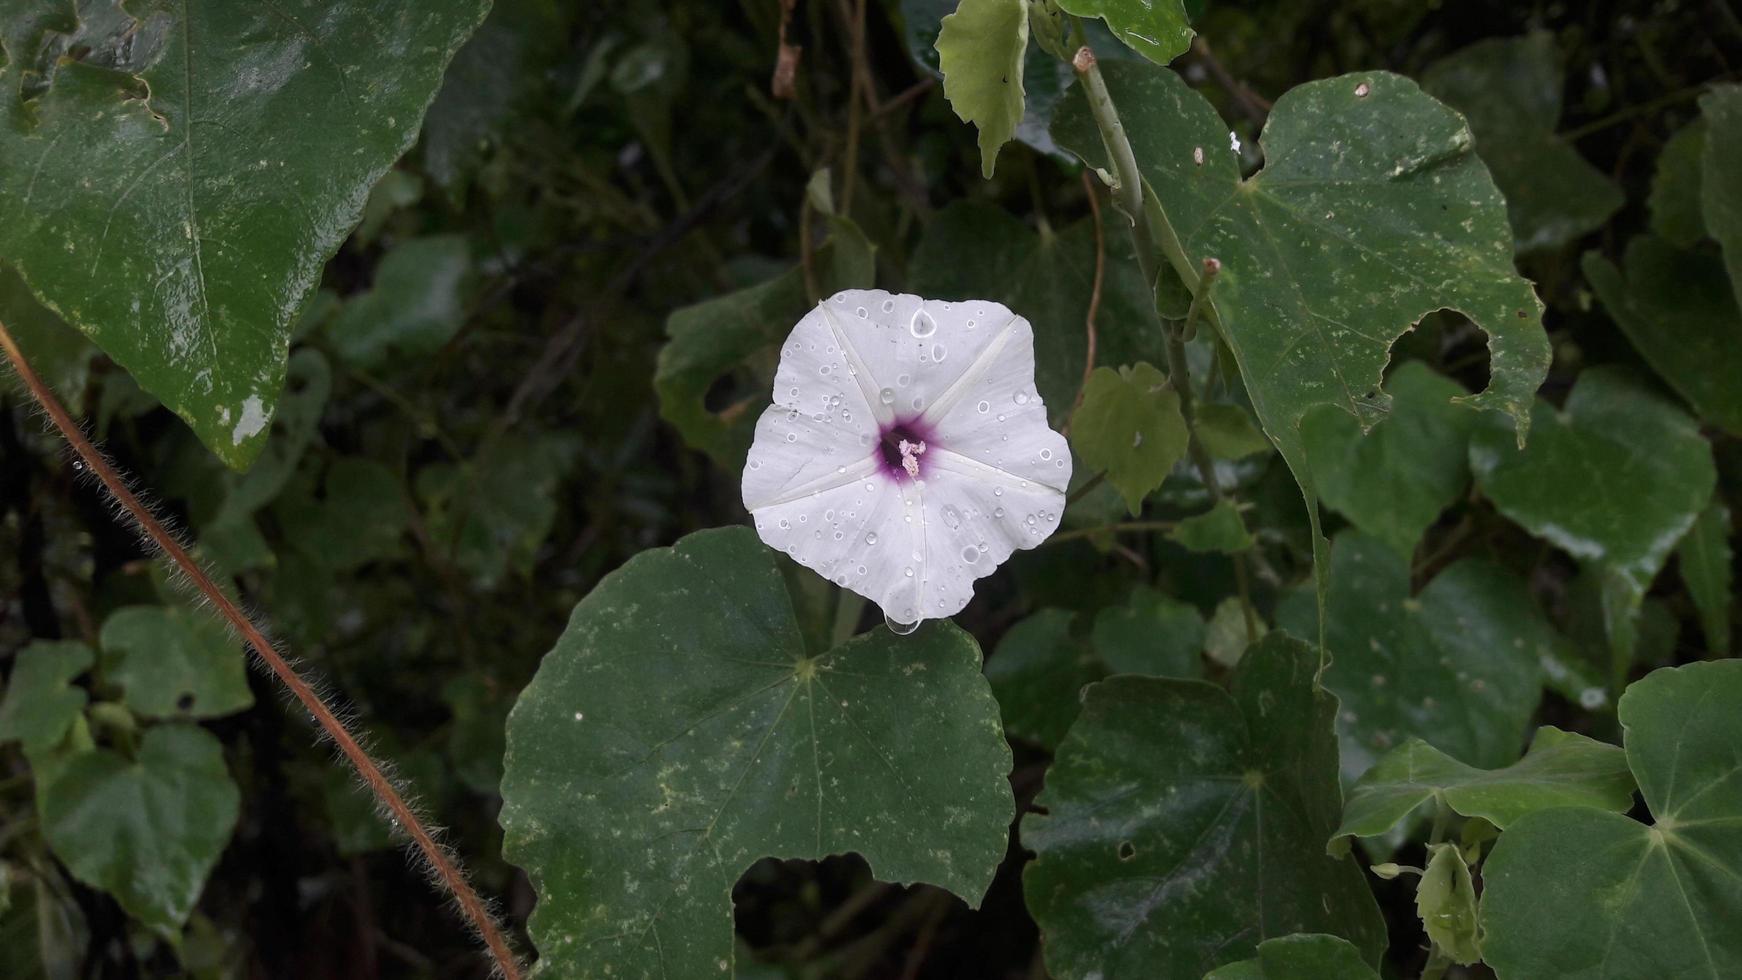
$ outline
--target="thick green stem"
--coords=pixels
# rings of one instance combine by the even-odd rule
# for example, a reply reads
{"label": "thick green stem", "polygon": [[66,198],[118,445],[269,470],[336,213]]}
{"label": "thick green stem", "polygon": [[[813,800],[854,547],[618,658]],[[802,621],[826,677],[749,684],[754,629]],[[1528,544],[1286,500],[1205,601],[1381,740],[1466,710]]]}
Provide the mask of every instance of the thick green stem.
{"label": "thick green stem", "polygon": [[838,595],[837,607],[831,635],[831,647],[839,645],[855,635],[866,602],[865,598],[849,589],[841,588]]}

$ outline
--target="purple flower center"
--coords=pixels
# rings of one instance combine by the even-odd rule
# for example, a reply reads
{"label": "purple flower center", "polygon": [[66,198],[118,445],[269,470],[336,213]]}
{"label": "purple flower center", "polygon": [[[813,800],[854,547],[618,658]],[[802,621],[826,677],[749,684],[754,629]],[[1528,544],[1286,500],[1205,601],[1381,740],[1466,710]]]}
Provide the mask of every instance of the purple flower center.
{"label": "purple flower center", "polygon": [[921,480],[929,467],[927,452],[934,447],[934,435],[930,428],[915,418],[896,420],[881,429],[877,448],[884,474],[897,484],[904,480],[915,481]]}

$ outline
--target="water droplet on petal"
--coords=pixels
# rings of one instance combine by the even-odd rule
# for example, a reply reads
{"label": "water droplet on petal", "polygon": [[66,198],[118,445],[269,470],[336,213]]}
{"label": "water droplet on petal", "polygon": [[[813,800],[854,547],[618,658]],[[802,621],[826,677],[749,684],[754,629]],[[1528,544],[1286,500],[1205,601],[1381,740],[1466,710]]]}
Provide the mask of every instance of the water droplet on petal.
{"label": "water droplet on petal", "polygon": [[995,487],[993,492],[995,496],[1001,497],[1005,491],[1000,487]]}
{"label": "water droplet on petal", "polygon": [[914,569],[911,567],[904,567],[904,576],[910,578],[914,576]]}
{"label": "water droplet on petal", "polygon": [[1053,456],[1051,449],[1040,449],[1039,456],[1041,460],[1050,460]]}
{"label": "water droplet on petal", "polygon": [[788,433],[786,437],[786,441],[790,443],[794,443],[797,441],[797,437],[795,433]]}
{"label": "water droplet on petal", "polygon": [[916,338],[926,338],[932,336],[937,331],[937,324],[933,317],[922,307],[915,312],[909,326],[910,332]]}
{"label": "water droplet on petal", "polygon": [[933,361],[938,362],[942,362],[946,359],[947,353],[947,348],[941,344],[934,344],[930,351]]}
{"label": "water droplet on petal", "polygon": [[977,405],[977,409],[980,414],[986,414],[989,412],[990,406],[989,402],[985,400],[981,400]]}
{"label": "water droplet on petal", "polygon": [[1028,394],[1022,391],[1016,391],[1013,396],[1013,401],[1018,405],[1026,405],[1030,399]]}
{"label": "water droplet on petal", "polygon": [[901,387],[905,387],[911,383],[911,376],[907,374],[902,374],[897,377],[897,385]]}
{"label": "water droplet on petal", "polygon": [[868,532],[865,538],[867,545],[874,545],[877,543],[878,537],[875,532]]}
{"label": "water droplet on petal", "polygon": [[885,614],[885,625],[890,631],[899,635],[908,635],[914,632],[918,627],[918,622],[901,622]]}
{"label": "water droplet on petal", "polygon": [[893,312],[895,305],[893,299],[886,299],[882,305],[882,311],[886,313]]}
{"label": "water droplet on petal", "polygon": [[880,390],[879,395],[879,399],[883,404],[888,405],[893,403],[895,396],[894,391],[890,388],[885,387]]}
{"label": "water droplet on petal", "polygon": [[1005,515],[1005,510],[1001,507],[996,507],[994,513],[994,517],[1002,519]]}
{"label": "water droplet on petal", "polygon": [[973,564],[977,562],[979,557],[979,550],[973,546],[965,546],[961,552],[961,557],[964,562],[969,564]]}
{"label": "water droplet on petal", "polygon": [[868,310],[864,307],[858,307],[855,312],[857,317],[863,319],[867,318],[868,314]]}

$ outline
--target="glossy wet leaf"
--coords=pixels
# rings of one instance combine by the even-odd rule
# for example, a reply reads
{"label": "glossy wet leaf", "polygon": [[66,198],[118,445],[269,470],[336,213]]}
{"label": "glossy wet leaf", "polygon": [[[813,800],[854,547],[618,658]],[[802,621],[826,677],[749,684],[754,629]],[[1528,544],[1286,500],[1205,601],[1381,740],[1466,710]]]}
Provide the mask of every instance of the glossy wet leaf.
{"label": "glossy wet leaf", "polygon": [[[1246,180],[1228,147],[1228,129],[1208,102],[1170,71],[1136,63],[1101,65],[1145,178],[1182,236],[1177,266],[1194,271],[1205,257],[1220,259],[1214,325],[1232,353],[1258,417],[1303,489],[1313,527],[1316,565],[1325,563],[1317,528],[1318,479],[1305,452],[1300,426],[1309,411],[1335,405],[1370,427],[1383,417],[1389,400],[1379,389],[1392,342],[1429,312],[1447,307],[1464,313],[1489,335],[1490,384],[1463,403],[1512,415],[1523,438],[1533,393],[1545,376],[1550,353],[1533,287],[1516,273],[1503,199],[1472,146],[1461,116],[1421,92],[1413,81],[1385,73],[1357,73],[1300,85],[1277,100],[1261,139],[1266,167]],[[1105,167],[1105,152],[1078,86],[1055,122],[1054,137],[1092,164]]]}
{"label": "glossy wet leaf", "polygon": [[22,9],[0,20],[11,58],[0,63],[0,88],[16,93],[28,65],[46,68],[38,95],[0,99],[0,247],[46,304],[87,335],[189,424],[209,447],[233,467],[245,467],[260,450],[284,378],[288,336],[322,269],[359,217],[369,188],[411,143],[449,59],[484,14],[481,0],[331,4],[287,0],[269,5],[146,5],[126,10],[110,0],[46,29]]}
{"label": "glossy wet leaf", "polygon": [[908,637],[878,627],[818,657],[807,657],[771,552],[746,528],[690,534],[673,548],[644,551],[601,582],[576,608],[568,627],[510,713],[503,793],[504,855],[527,870],[540,899],[529,925],[547,972],[556,976],[730,976],[733,954],[732,885],[745,868],[764,856],[813,859],[850,851],[862,854],[881,881],[936,883],[977,904],[1004,854],[1013,801],[1006,777],[1012,761],[973,640],[949,623],[928,623]]}
{"label": "glossy wet leaf", "polygon": [[133,759],[103,747],[73,756],[37,789],[44,836],[57,856],[77,880],[113,895],[130,916],[159,933],[172,934],[187,920],[237,821],[240,795],[226,768],[221,743],[207,731],[189,724],[162,724],[146,728]]}
{"label": "glossy wet leaf", "polygon": [[[1036,388],[1048,407],[1051,423],[1062,428],[1082,381],[1086,353],[1085,320],[1093,287],[1096,257],[1093,223],[1082,220],[1045,237],[1008,212],[975,202],[959,202],[943,208],[932,219],[910,259],[907,289],[928,297],[947,300],[985,299],[1000,302],[1032,323],[1035,336]],[[1125,235],[1104,235],[1104,272],[1098,322],[1097,362],[1104,365],[1133,363],[1155,349],[1155,335],[1148,330],[1150,298]]]}
{"label": "glossy wet leaf", "polygon": [[1166,376],[1150,364],[1142,362],[1122,369],[1097,368],[1087,381],[1083,401],[1072,419],[1071,446],[1091,469],[1105,471],[1133,516],[1141,512],[1143,499],[1160,485],[1187,448],[1188,433],[1179,409],[1179,395],[1168,387]]}
{"label": "glossy wet leaf", "polygon": [[[676,428],[688,445],[704,452],[727,471],[740,471],[768,392],[764,383],[755,386],[756,390],[735,392],[741,398],[722,408],[709,408],[709,392],[721,378],[743,370],[747,362],[766,354],[772,363],[775,350],[809,309],[802,269],[795,267],[774,279],[673,311],[666,321],[667,344],[660,350],[654,381],[661,417]],[[844,288],[869,286],[875,271],[870,251],[844,239],[825,244],[813,258],[824,297]]]}
{"label": "glossy wet leaf", "polygon": [[37,640],[27,645],[14,656],[3,694],[0,698],[0,743],[19,741],[27,752],[49,749],[61,741],[88,701],[86,690],[71,683],[93,665],[95,656],[88,646],[76,641]]}
{"label": "glossy wet leaf", "polygon": [[1129,673],[1169,677],[1196,677],[1202,673],[1202,653],[1205,642],[1205,623],[1199,611],[1189,604],[1141,585],[1134,589],[1124,605],[1108,605],[1096,613],[1090,639],[1095,653],[1112,673]]}
{"label": "glossy wet leaf", "polygon": [[372,288],[349,299],[327,327],[327,336],[339,358],[348,365],[371,370],[391,361],[429,357],[447,343],[463,324],[473,270],[469,244],[462,235],[437,235],[404,240],[387,251],[376,268]]}
{"label": "glossy wet leaf", "polygon": [[1168,534],[1168,539],[1190,551],[1205,553],[1237,553],[1251,548],[1255,542],[1247,529],[1238,507],[1230,500],[1225,499],[1215,504],[1209,511],[1181,519]]}
{"label": "glossy wet leaf", "polygon": [[1622,191],[1610,178],[1584,159],[1573,144],[1554,133],[1562,111],[1563,74],[1553,32],[1537,31],[1519,37],[1488,39],[1465,48],[1431,65],[1422,76],[1422,89],[1461,112],[1469,122],[1479,153],[1505,198],[1518,252],[1558,247],[1602,225],[1623,203]]}
{"label": "glossy wet leaf", "polygon": [[1005,729],[1011,736],[1054,750],[1079,712],[1081,689],[1105,675],[1107,671],[1084,638],[1071,635],[1073,613],[1058,609],[1042,609],[1012,626],[987,660],[985,674],[998,701]]}
{"label": "glossy wet leaf", "polygon": [[1024,894],[1042,932],[1047,969],[1061,980],[1199,976],[1217,966],[1251,956],[1263,940],[1300,931],[1326,931],[1353,941],[1367,962],[1377,962],[1385,934],[1371,893],[1354,862],[1326,857],[1322,845],[1341,810],[1332,722],[1337,701],[1312,683],[1318,657],[1305,643],[1274,633],[1243,657],[1229,692],[1207,682],[1122,676],[1089,687],[1081,715],[1057,753],[1035,811],[1021,821],[1022,844],[1038,856],[1024,871]]}
{"label": "glossy wet leaf", "polygon": [[1477,898],[1469,869],[1457,844],[1443,843],[1429,846],[1430,859],[1417,885],[1416,908],[1424,929],[1435,946],[1457,964],[1472,965],[1481,960],[1478,923]]}
{"label": "glossy wet leaf", "polygon": [[1165,65],[1188,49],[1194,34],[1182,0],[1057,0],[1059,8],[1076,16],[1102,18],[1117,39],[1154,62]]}
{"label": "glossy wet leaf", "polygon": [[1703,119],[1696,119],[1673,134],[1659,153],[1648,202],[1653,233],[1678,248],[1690,248],[1707,234],[1702,211],[1702,171],[1706,124]]}
{"label": "glossy wet leaf", "polygon": [[1255,958],[1228,964],[1205,975],[1204,980],[1378,980],[1379,975],[1362,957],[1360,950],[1341,937],[1323,934],[1295,934],[1265,941],[1259,944]]}
{"label": "glossy wet leaf", "polygon": [[[1384,753],[1412,738],[1420,738],[1467,764],[1484,767],[1504,766],[1519,757],[1529,720],[1540,698],[1543,672],[1539,659],[1561,643],[1552,626],[1534,605],[1524,583],[1487,559],[1468,558],[1446,568],[1415,597],[1410,594],[1409,562],[1378,540],[1353,531],[1340,534],[1332,548],[1326,634],[1333,660],[1322,681],[1340,699],[1341,770],[1346,781],[1358,780]],[[1314,597],[1306,589],[1287,595],[1277,610],[1277,624],[1302,636],[1317,635]]]}
{"label": "glossy wet leaf", "polygon": [[1720,499],[1716,499],[1701,513],[1678,547],[1677,554],[1681,576],[1698,611],[1708,651],[1715,656],[1729,656],[1731,649],[1731,607],[1734,595],[1731,513]]}
{"label": "glossy wet leaf", "polygon": [[100,635],[103,678],[123,689],[123,701],[134,713],[154,718],[216,718],[245,709],[255,703],[247,681],[244,646],[214,614],[204,609],[162,606],[131,606],[115,611],[104,621]]}
{"label": "glossy wet leaf", "polygon": [[960,0],[955,12],[941,19],[936,46],[945,95],[959,119],[977,126],[983,176],[991,178],[1000,148],[1011,139],[1024,111],[1023,72],[1028,43],[1029,23],[1026,0]]}
{"label": "glossy wet leaf", "polygon": [[1734,380],[1742,374],[1742,315],[1723,264],[1715,254],[1675,249],[1659,238],[1641,235],[1628,242],[1621,270],[1595,252],[1583,256],[1582,271],[1605,309],[1652,369],[1683,397],[1702,419],[1733,434],[1742,434],[1742,387]]}
{"label": "glossy wet leaf", "polygon": [[1738,300],[1742,303],[1742,175],[1742,108],[1742,84],[1716,85],[1700,99],[1700,108],[1707,125],[1702,157],[1701,197],[1704,226],[1720,242]]}
{"label": "glossy wet leaf", "polygon": [[1325,503],[1349,519],[1356,527],[1383,540],[1401,555],[1412,555],[1425,530],[1464,493],[1469,484],[1468,441],[1477,416],[1451,401],[1467,393],[1460,385],[1416,361],[1399,365],[1386,381],[1385,390],[1393,399],[1390,413],[1365,434],[1357,420],[1334,408],[1320,408],[1307,416],[1302,427],[1303,444]]}
{"label": "glossy wet leaf", "polygon": [[1484,864],[1482,910],[1486,960],[1502,980],[1560,980],[1564,978],[1718,978],[1742,974],[1742,934],[1730,926],[1742,897],[1742,721],[1734,706],[1742,699],[1742,661],[1724,660],[1656,671],[1627,688],[1618,705],[1628,761],[1655,823],[1647,825],[1622,815],[1586,808],[1558,808],[1531,814],[1507,829]]}
{"label": "glossy wet leaf", "polygon": [[1466,765],[1415,737],[1385,754],[1348,792],[1343,818],[1331,843],[1337,852],[1346,848],[1345,836],[1374,837],[1384,835],[1415,810],[1438,796],[1458,815],[1482,818],[1502,830],[1532,812],[1571,805],[1624,813],[1633,803],[1634,781],[1621,748],[1545,725],[1538,730],[1523,758],[1508,766],[1488,770]]}
{"label": "glossy wet leaf", "polygon": [[1716,476],[1710,445],[1700,436],[1697,424],[1671,402],[1623,370],[1604,366],[1583,371],[1560,412],[1540,400],[1533,410],[1532,443],[1520,451],[1502,428],[1485,419],[1471,438],[1471,464],[1482,491],[1503,515],[1596,569],[1603,580],[1604,609],[1611,644],[1619,658],[1632,659],[1638,610],[1647,589],[1673,548],[1711,498]]}

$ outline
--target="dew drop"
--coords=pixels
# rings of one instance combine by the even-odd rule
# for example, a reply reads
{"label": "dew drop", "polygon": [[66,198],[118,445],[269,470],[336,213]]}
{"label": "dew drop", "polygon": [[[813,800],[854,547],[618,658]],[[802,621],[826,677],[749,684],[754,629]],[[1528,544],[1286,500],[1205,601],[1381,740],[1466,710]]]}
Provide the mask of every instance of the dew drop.
{"label": "dew drop", "polygon": [[877,543],[878,537],[875,532],[867,532],[865,539],[867,544],[873,546]]}
{"label": "dew drop", "polygon": [[977,562],[979,557],[979,550],[973,546],[965,546],[961,552],[961,557],[964,562],[969,564],[973,564]]}
{"label": "dew drop", "polygon": [[942,516],[947,527],[954,529],[960,526],[961,522],[961,515],[958,509],[952,505],[946,505],[942,510]]}
{"label": "dew drop", "polygon": [[997,421],[1002,422],[1006,420],[1006,416],[1000,412],[997,417]]}
{"label": "dew drop", "polygon": [[1030,397],[1026,392],[1018,391],[1013,394],[1013,401],[1019,406],[1028,404]]}
{"label": "dew drop", "polygon": [[948,352],[946,347],[941,344],[934,344],[931,350],[931,356],[934,362],[943,362],[946,358]]}
{"label": "dew drop", "polygon": [[1005,515],[1005,510],[1001,506],[994,509],[994,517],[1002,519]]}
{"label": "dew drop", "polygon": [[885,625],[890,631],[899,635],[908,635],[914,632],[918,627],[918,622],[901,622],[885,614]]}
{"label": "dew drop", "polygon": [[924,410],[925,405],[925,399],[922,397],[914,397],[911,402],[912,408],[916,411]]}
{"label": "dew drop", "polygon": [[881,306],[882,311],[886,313],[894,312],[895,304],[893,299],[886,299]]}
{"label": "dew drop", "polygon": [[1053,456],[1051,449],[1040,449],[1039,456],[1041,460],[1050,460]]}
{"label": "dew drop", "polygon": [[911,567],[904,567],[904,576],[910,578],[914,576],[914,569]]}
{"label": "dew drop", "polygon": [[864,319],[868,317],[868,310],[864,307],[858,307],[855,311],[856,316],[861,319]]}
{"label": "dew drop", "polygon": [[981,400],[977,405],[977,409],[980,414],[986,414],[989,412],[990,406],[989,402],[985,400]]}
{"label": "dew drop", "polygon": [[897,385],[901,387],[905,387],[911,383],[911,376],[907,374],[902,374],[897,377]]}
{"label": "dew drop", "polygon": [[995,496],[1001,497],[1004,493],[1003,488],[999,487],[995,487],[993,492]]}
{"label": "dew drop", "polygon": [[893,403],[895,396],[893,389],[885,387],[880,390],[879,395],[879,399],[883,404],[888,405]]}
{"label": "dew drop", "polygon": [[937,331],[937,324],[934,318],[922,307],[915,312],[909,326],[910,332],[914,337],[923,339],[932,336]]}
{"label": "dew drop", "polygon": [[779,527],[784,530],[791,527],[790,523],[787,519],[783,519],[779,521]]}
{"label": "dew drop", "polygon": [[788,433],[786,437],[786,441],[790,443],[794,443],[797,441],[797,437],[795,433]]}
{"label": "dew drop", "polygon": [[748,467],[752,470],[759,470],[761,466],[760,462],[756,460],[751,460]]}

